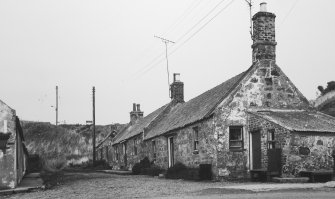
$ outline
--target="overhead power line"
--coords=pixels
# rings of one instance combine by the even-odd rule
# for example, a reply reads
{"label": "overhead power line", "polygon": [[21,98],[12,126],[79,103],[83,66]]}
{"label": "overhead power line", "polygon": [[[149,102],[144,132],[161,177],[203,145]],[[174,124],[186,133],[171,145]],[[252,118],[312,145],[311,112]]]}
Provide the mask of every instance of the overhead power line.
{"label": "overhead power line", "polygon": [[[219,15],[225,10],[232,4],[234,0],[231,0],[226,6],[221,9],[211,18],[198,29],[192,35],[182,42],[181,43],[181,44],[170,52],[169,55],[171,55],[173,54],[182,47],[189,41],[205,27]],[[153,63],[154,64],[139,75],[140,77],[148,72],[158,64],[162,62],[164,59],[165,58],[161,58],[161,59]]]}
{"label": "overhead power line", "polygon": [[190,5],[188,7],[178,19],[166,30],[164,34],[165,36],[172,32],[172,30],[174,30],[190,13],[192,13],[193,10],[199,6],[202,1],[200,0],[195,0],[193,1],[192,1]]}
{"label": "overhead power line", "polygon": [[[170,27],[165,30],[163,34],[166,38],[166,35],[170,33],[183,21],[188,16],[199,6],[201,2],[204,2],[201,0],[194,0],[196,1],[192,1],[187,8],[180,17],[176,20],[174,22]],[[166,53],[163,50],[160,54],[155,57],[147,64],[143,67],[136,71],[133,75],[135,75],[139,73],[143,70],[150,66],[161,57]],[[143,53],[153,48],[154,44],[155,43],[151,43],[151,45],[146,48],[142,51],[142,55]]]}
{"label": "overhead power line", "polygon": [[292,12],[296,6],[299,1],[300,0],[296,0],[292,5],[289,11],[288,11],[280,24],[280,26],[283,25],[286,20]]}
{"label": "overhead power line", "polygon": [[202,22],[213,12],[214,12],[216,8],[222,4],[225,0],[221,0],[218,4],[216,4],[214,8],[213,8],[203,17],[195,24],[186,32],[179,38],[178,38],[176,42],[179,42],[181,40],[187,35]]}

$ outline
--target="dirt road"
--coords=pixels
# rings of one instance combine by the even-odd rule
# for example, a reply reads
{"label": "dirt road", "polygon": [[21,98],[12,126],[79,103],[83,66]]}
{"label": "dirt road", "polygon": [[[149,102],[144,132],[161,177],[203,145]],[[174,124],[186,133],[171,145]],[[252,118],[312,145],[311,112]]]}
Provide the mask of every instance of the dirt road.
{"label": "dirt road", "polygon": [[62,198],[86,199],[87,198],[281,198],[285,199],[290,198],[335,198],[335,189],[326,189],[313,191],[309,190],[302,190],[260,193],[254,193],[246,191],[221,189],[217,189],[228,185],[231,183],[215,182],[196,182],[180,180],[172,180],[162,179],[146,176],[126,176],[110,174],[91,172],[87,173],[79,172],[77,173],[65,173],[63,182],[59,185],[50,189],[43,191],[28,193],[17,194],[4,197],[4,198],[17,199]]}

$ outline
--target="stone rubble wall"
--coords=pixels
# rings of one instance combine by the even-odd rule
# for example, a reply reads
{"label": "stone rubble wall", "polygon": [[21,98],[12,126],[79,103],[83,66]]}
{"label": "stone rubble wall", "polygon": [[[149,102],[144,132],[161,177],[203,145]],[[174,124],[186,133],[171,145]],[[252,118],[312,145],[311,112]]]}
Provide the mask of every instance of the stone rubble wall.
{"label": "stone rubble wall", "polygon": [[[302,108],[305,109],[311,108],[307,100],[296,88],[292,83],[276,64],[274,60],[262,60],[257,62],[242,81],[228,97],[219,105],[215,111],[214,125],[215,127],[215,136],[218,141],[217,151],[218,149],[217,165],[218,171],[217,175],[223,178],[248,178],[249,162],[249,134],[250,130],[247,124],[248,120],[246,112],[249,109],[265,109],[269,108],[286,109]],[[243,130],[244,146],[242,151],[231,151],[229,148],[229,126],[243,126]]]}
{"label": "stone rubble wall", "polygon": [[0,189],[7,188],[15,188],[17,184],[17,179],[16,181],[17,175],[15,170],[16,156],[16,122],[15,111],[0,101],[0,132],[4,133],[4,122],[6,119],[7,123],[7,131],[10,135],[9,139],[7,143],[7,148],[5,154],[1,149],[0,152]]}
{"label": "stone rubble wall", "polygon": [[332,170],[333,166],[333,159],[331,155],[333,147],[335,146],[335,134],[315,132],[292,132],[278,125],[251,114],[250,115],[249,130],[261,130],[262,150],[261,158],[262,162],[262,168],[267,168],[268,163],[267,148],[268,132],[271,128],[275,130],[275,140],[278,144],[276,145],[282,149],[282,155],[281,159],[282,163],[282,177],[298,177],[300,171],[305,171]]}

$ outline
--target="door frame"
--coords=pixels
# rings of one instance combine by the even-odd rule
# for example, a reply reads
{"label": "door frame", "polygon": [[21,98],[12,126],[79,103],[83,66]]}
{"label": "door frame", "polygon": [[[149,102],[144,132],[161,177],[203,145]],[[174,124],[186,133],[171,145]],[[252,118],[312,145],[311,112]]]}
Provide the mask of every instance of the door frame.
{"label": "door frame", "polygon": [[[174,164],[174,147],[173,136],[171,136],[167,138],[168,142],[168,168],[172,167]],[[172,144],[172,148],[171,150],[171,146]],[[172,139],[172,143],[171,141]]]}
{"label": "door frame", "polygon": [[[253,170],[254,164],[253,166],[254,161],[253,146],[254,142],[253,144],[253,133],[258,132],[259,132],[260,136],[260,139],[261,139],[261,129],[254,129],[256,130],[249,131],[249,155],[250,153],[249,157],[250,161],[249,160],[250,166],[250,170]],[[261,144],[261,140],[260,140],[260,144]],[[262,145],[261,146],[262,148]]]}
{"label": "door frame", "polygon": [[125,141],[123,144],[123,153],[124,163],[126,167],[127,165],[127,145]]}

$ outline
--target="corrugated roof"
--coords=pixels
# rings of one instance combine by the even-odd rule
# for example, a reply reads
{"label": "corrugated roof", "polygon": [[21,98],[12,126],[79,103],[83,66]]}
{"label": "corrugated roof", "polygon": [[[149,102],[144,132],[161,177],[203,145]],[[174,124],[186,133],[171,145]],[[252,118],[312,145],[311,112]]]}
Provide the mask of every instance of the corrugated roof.
{"label": "corrugated roof", "polygon": [[235,85],[240,82],[245,73],[244,72],[226,81],[210,90],[184,103],[180,103],[173,107],[170,112],[163,117],[161,117],[159,122],[149,130],[147,135],[146,135],[145,139],[149,139],[170,131],[182,127],[200,120],[206,117],[217,105],[219,103],[230,93],[231,89],[235,88]]}
{"label": "corrugated roof", "polygon": [[313,132],[330,132],[335,133],[335,118],[319,112],[304,111],[290,110],[284,111],[280,111],[270,110],[272,111],[252,112],[252,113],[279,125],[287,129],[292,131]]}
{"label": "corrugated roof", "polygon": [[143,118],[138,120],[135,124],[131,125],[129,124],[117,134],[113,142],[113,144],[115,144],[132,137],[135,136],[140,133],[144,131],[142,130],[147,127],[164,109],[168,104],[166,104]]}

